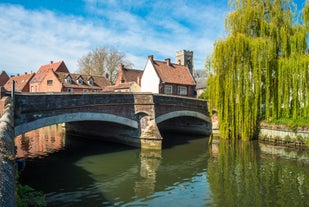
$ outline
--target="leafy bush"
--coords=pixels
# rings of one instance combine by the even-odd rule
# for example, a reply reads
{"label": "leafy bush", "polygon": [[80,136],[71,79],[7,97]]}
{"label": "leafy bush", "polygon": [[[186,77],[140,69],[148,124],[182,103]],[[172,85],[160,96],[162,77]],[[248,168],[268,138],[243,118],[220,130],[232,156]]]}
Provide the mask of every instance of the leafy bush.
{"label": "leafy bush", "polygon": [[30,207],[28,206],[35,207],[42,207],[47,206],[45,199],[45,195],[41,192],[35,190],[31,187],[27,185],[22,185],[19,183],[16,184],[17,198],[17,206],[20,207]]}

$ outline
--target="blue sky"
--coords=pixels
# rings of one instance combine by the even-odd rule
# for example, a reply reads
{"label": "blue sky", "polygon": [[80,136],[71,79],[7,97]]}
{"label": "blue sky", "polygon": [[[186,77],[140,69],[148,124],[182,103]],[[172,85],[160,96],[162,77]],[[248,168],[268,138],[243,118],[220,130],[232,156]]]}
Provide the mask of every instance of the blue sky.
{"label": "blue sky", "polygon": [[[210,54],[213,49],[213,45],[216,40],[225,36],[224,29],[224,19],[229,9],[227,0],[205,0],[201,1],[193,0],[176,0],[172,1],[164,0],[151,1],[145,0],[62,0],[1,0],[0,7],[0,70],[4,70],[11,74],[30,72],[36,72],[40,65],[47,64],[52,60],[56,61],[63,60],[71,72],[76,72],[78,59],[87,54],[90,50],[100,47],[114,48],[126,54],[128,60],[133,63],[135,69],[143,69],[148,55],[154,55],[154,59],[161,60],[169,57],[174,63],[176,51],[184,49],[194,51],[194,69],[203,69],[206,55]],[[298,1],[299,8],[305,1]]]}

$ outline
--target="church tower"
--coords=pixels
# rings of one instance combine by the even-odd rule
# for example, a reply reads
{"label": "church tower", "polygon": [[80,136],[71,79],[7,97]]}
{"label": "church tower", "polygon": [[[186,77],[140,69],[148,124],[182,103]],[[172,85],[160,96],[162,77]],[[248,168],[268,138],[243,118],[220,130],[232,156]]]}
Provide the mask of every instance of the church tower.
{"label": "church tower", "polygon": [[193,64],[193,51],[185,50],[180,50],[182,51],[177,51],[176,54],[176,64],[184,65],[187,66],[193,76],[193,69],[194,71]]}

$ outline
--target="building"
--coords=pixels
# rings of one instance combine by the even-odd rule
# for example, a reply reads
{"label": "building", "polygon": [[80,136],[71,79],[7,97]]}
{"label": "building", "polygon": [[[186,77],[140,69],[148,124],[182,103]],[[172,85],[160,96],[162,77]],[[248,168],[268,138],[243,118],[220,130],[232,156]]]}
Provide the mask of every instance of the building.
{"label": "building", "polygon": [[30,83],[35,74],[33,73],[29,74],[25,73],[24,75],[19,75],[10,77],[10,79],[5,83],[3,87],[8,91],[12,91],[12,83],[14,80],[15,84],[15,91],[18,92],[29,92],[30,90]]}
{"label": "building", "polygon": [[119,66],[119,70],[115,84],[116,85],[120,85],[118,84],[125,83],[134,82],[138,84],[140,87],[141,83],[141,78],[143,74],[143,70],[131,69],[125,68],[123,64],[120,64]]}
{"label": "building", "polygon": [[196,87],[197,97],[198,97],[205,91],[206,87],[207,78],[205,77],[200,77],[195,79],[196,81]]}
{"label": "building", "polygon": [[69,73],[69,71],[64,62],[63,61],[55,62],[51,61],[49,64],[43,65],[39,68],[37,72],[33,78],[30,83],[30,92],[45,92],[44,90],[46,89],[42,88],[41,87],[42,82],[45,78],[45,77],[50,70],[54,71],[55,72],[64,72]]}
{"label": "building", "polygon": [[51,69],[49,69],[45,76],[40,83],[39,92],[85,92],[83,93],[92,92],[102,92],[104,87],[112,85],[109,82],[106,78],[102,76],[95,76],[76,74],[64,72],[56,72]]}
{"label": "building", "polygon": [[0,73],[0,86],[4,86],[5,84],[10,78],[6,72],[5,71],[2,71],[1,75]]}
{"label": "building", "polygon": [[141,91],[144,92],[160,93],[161,94],[176,95],[194,97],[196,97],[196,92],[195,87],[197,86],[192,74],[193,71],[192,58],[193,53],[188,53],[184,50],[182,54],[186,56],[181,59],[179,55],[176,59],[180,64],[173,64],[169,58],[164,61],[160,61],[154,60],[152,55],[148,57],[148,58],[141,81]]}
{"label": "building", "polygon": [[117,85],[108,86],[103,89],[103,92],[141,92],[141,88],[140,85],[139,85],[135,82],[123,82],[125,83],[121,83]]}

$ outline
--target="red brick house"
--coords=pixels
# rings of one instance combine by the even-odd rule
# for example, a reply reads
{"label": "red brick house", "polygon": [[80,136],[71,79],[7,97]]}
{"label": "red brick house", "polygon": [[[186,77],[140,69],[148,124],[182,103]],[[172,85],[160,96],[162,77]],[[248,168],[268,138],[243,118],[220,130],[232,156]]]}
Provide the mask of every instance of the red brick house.
{"label": "red brick house", "polygon": [[145,67],[141,81],[141,91],[144,92],[160,93],[161,94],[176,95],[192,97],[196,97],[196,83],[191,72],[191,71],[187,65],[177,64],[171,63],[171,59],[167,59],[164,61],[158,61],[153,59],[153,56],[149,56]]}
{"label": "red brick house", "polygon": [[39,68],[37,72],[33,78],[30,83],[30,92],[45,92],[44,90],[46,89],[40,87],[43,80],[49,71],[50,70],[54,71],[55,72],[64,72],[69,73],[69,71],[64,62],[63,61],[55,62],[55,64],[52,60],[49,64],[43,65]]}
{"label": "red brick house", "polygon": [[32,78],[33,78],[35,74],[34,73],[30,73],[32,74],[29,74],[13,76],[5,83],[3,87],[8,91],[12,91],[12,81],[15,81],[15,91],[20,92],[29,92],[30,90],[30,82]]}
{"label": "red brick house", "polygon": [[4,86],[5,84],[10,78],[5,71],[1,71],[3,72],[0,74],[0,86]]}
{"label": "red brick house", "polygon": [[112,85],[110,83],[105,77],[101,76],[95,76],[75,74],[63,72],[56,72],[51,69],[49,69],[44,78],[41,82],[40,85],[40,92],[86,92],[84,93],[93,92],[102,92],[104,87]]}

